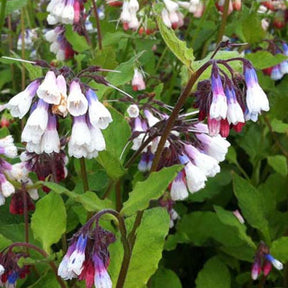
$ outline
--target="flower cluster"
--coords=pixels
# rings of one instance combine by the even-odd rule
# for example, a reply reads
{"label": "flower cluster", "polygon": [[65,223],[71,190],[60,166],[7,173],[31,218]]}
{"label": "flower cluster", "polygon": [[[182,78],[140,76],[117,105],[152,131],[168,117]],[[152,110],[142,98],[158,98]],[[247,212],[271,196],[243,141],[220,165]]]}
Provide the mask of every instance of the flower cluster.
{"label": "flower cluster", "polygon": [[262,22],[262,24],[264,19],[266,23],[265,25],[267,29],[268,28],[270,24],[271,20],[272,20],[273,29],[274,28],[280,29],[285,27],[287,23],[288,19],[286,1],[284,0],[270,0],[268,1],[262,1],[260,7],[259,5],[258,13],[260,13],[264,16],[267,15],[267,17],[263,18]]}
{"label": "flower cluster", "polygon": [[[269,111],[269,103],[266,94],[259,85],[256,72],[252,65],[249,61],[239,58],[234,59],[243,61],[243,75],[235,72],[227,62],[223,60],[218,61],[213,59],[212,64],[212,71],[210,80],[199,81],[195,94],[196,98],[195,108],[199,108],[199,120],[204,120],[207,116],[209,131],[210,135],[216,135],[220,133],[223,137],[227,137],[229,135],[230,127],[234,128],[237,132],[240,131],[247,120],[257,121],[259,115],[263,111]],[[225,71],[218,66],[219,64],[223,65],[230,73],[230,78]]]}
{"label": "flower cluster", "polygon": [[[169,186],[170,194],[172,200],[182,200],[188,197],[188,192],[193,193],[203,188],[208,177],[214,177],[220,170],[219,162],[223,161],[230,145],[231,144],[219,135],[210,137],[207,125],[198,122],[196,119],[191,124],[191,119],[185,119],[191,114],[185,115],[179,115],[179,116],[167,139],[163,153],[162,153],[158,169],[171,166],[177,164],[183,164],[184,168]],[[159,141],[168,118],[167,114],[161,112],[151,105],[138,103],[141,111],[143,108],[143,115],[139,111],[138,105],[133,104],[128,109],[128,113],[131,118],[132,134],[133,150],[142,149],[142,154],[141,159],[138,165],[138,169],[144,172],[150,170]],[[157,118],[154,114],[157,114]]]}
{"label": "flower cluster", "polygon": [[[264,69],[263,72],[271,77],[271,79],[276,81],[281,79],[285,76],[284,75],[288,73],[288,60],[285,60],[281,62],[281,63],[271,67]],[[279,44],[276,40],[276,42],[269,40],[267,40],[268,44],[267,51],[274,55],[281,54],[285,56],[288,56],[288,44],[283,41],[279,42]]]}
{"label": "flower cluster", "polygon": [[[21,141],[27,143],[26,148],[28,152],[33,152],[37,154],[48,153],[60,153],[60,139],[57,128],[59,117],[60,116],[65,118],[69,113],[73,118],[73,123],[71,135],[68,145],[68,151],[69,155],[78,158],[84,157],[89,158],[97,157],[99,151],[105,150],[105,141],[103,136],[101,130],[106,128],[112,120],[111,114],[108,110],[98,99],[94,91],[87,85],[81,82],[78,78],[74,78],[70,81],[68,77],[71,71],[51,70],[46,73],[44,80],[38,78],[28,85],[26,89],[15,96],[5,105],[9,109],[12,116],[21,118],[25,116],[31,107],[31,111],[21,135]],[[69,92],[67,97],[67,86],[69,86]],[[68,84],[64,76],[69,80]],[[105,83],[104,79],[101,83]]]}
{"label": "flower cluster", "polygon": [[122,11],[120,17],[120,21],[121,21],[123,25],[123,29],[126,30],[130,29],[137,30],[139,26],[139,21],[137,17],[137,12],[139,9],[139,4],[137,0],[124,0],[122,7]]}
{"label": "flower cluster", "polygon": [[56,23],[71,24],[79,23],[80,17],[84,8],[83,2],[87,2],[84,0],[51,0],[47,7],[47,12],[49,12],[47,19],[48,24],[53,25],[58,24]]}
{"label": "flower cluster", "polygon": [[163,0],[165,7],[162,11],[161,14],[163,22],[167,27],[171,28],[176,29],[184,25],[184,15],[180,12],[179,7],[179,3],[171,0]]}
{"label": "flower cluster", "polygon": [[110,232],[103,229],[96,222],[96,227],[93,229],[93,218],[91,218],[80,230],[77,234],[75,234],[71,240],[70,245],[58,268],[58,275],[62,277],[65,280],[76,278],[80,280],[85,280],[87,288],[91,288],[93,284],[98,287],[112,288],[112,283],[107,270],[110,261],[108,249],[108,246],[115,241],[115,236]]}
{"label": "flower cluster", "polygon": [[[16,190],[14,186],[11,182],[16,181],[20,183],[25,188],[27,184],[32,184],[32,180],[27,177],[29,172],[25,167],[24,163],[20,162],[12,165],[4,159],[0,158],[0,205],[3,205],[5,202],[5,198],[13,195],[11,200],[10,207],[10,211],[15,214],[21,214],[21,210],[23,207],[19,205],[16,199],[21,194],[19,190]],[[4,138],[0,139],[0,154],[10,158],[15,158],[17,155],[17,149],[13,142],[13,137],[10,135]],[[24,188],[26,194],[28,192],[27,197],[35,200],[39,197],[36,189],[30,189],[26,192]],[[32,209],[31,204],[30,207]]]}
{"label": "flower cluster", "polygon": [[55,54],[56,54],[56,59],[60,61],[68,60],[69,59],[73,57],[75,52],[72,47],[71,45],[67,40],[65,36],[65,28],[63,25],[59,25],[54,28],[54,29],[50,30],[45,33],[45,39],[50,43],[51,43],[50,47],[50,51]]}
{"label": "flower cluster", "polygon": [[283,264],[272,256],[269,251],[269,247],[263,242],[261,242],[258,246],[257,250],[252,267],[251,272],[251,276],[253,280],[256,280],[263,271],[264,276],[267,276],[270,272],[272,268],[272,264],[277,270],[282,270],[283,268]]}
{"label": "flower cluster", "polygon": [[23,267],[19,267],[18,262],[20,258],[24,257],[28,257],[28,255],[23,253],[17,252],[19,253],[14,253],[12,250],[8,249],[8,251],[1,252],[0,255],[0,287],[15,288],[16,286],[16,282],[18,279],[22,279],[26,277],[26,276],[30,271],[30,266],[28,265],[24,265]]}
{"label": "flower cluster", "polygon": [[[239,11],[241,8],[242,4],[242,0],[230,0],[229,3],[228,10],[228,14],[230,14],[234,11],[233,10]],[[215,4],[218,10],[222,13],[223,13],[225,0],[217,0]]]}

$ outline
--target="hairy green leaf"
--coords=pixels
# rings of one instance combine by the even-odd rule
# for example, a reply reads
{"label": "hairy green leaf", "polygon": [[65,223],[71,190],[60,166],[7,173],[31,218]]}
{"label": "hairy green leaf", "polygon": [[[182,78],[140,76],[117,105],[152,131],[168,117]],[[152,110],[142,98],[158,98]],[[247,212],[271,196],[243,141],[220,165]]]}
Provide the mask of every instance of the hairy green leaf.
{"label": "hairy green leaf", "polygon": [[275,155],[273,156],[269,156],[267,157],[268,163],[276,172],[283,176],[286,176],[288,171],[287,170],[287,161],[285,156],[281,155]]}
{"label": "hairy green leaf", "polygon": [[174,180],[178,172],[184,167],[181,165],[176,165],[168,168],[164,168],[158,172],[153,172],[145,181],[136,183],[136,185],[132,192],[129,193],[129,199],[125,202],[121,211],[121,214],[127,216],[132,215],[138,211],[145,210],[148,206],[150,201],[160,198],[167,188],[170,182]]}
{"label": "hairy green leaf", "polygon": [[151,286],[148,287],[155,288],[163,287],[168,288],[182,288],[182,284],[177,275],[174,271],[173,271],[169,269],[162,268],[158,269],[151,279],[151,281],[149,282]]}
{"label": "hairy green leaf", "polygon": [[285,237],[285,236],[278,239],[273,242],[270,251],[272,256],[277,259],[283,262],[287,262],[288,260],[288,237]]}
{"label": "hairy green leaf", "polygon": [[228,269],[226,265],[217,257],[213,257],[208,260],[205,264],[202,270],[198,273],[196,281],[196,288],[230,288],[231,286],[231,277]]}
{"label": "hairy green leaf", "polygon": [[134,246],[130,263],[124,287],[127,288],[145,288],[149,279],[157,269],[161,257],[166,235],[168,235],[170,218],[165,208],[153,208],[144,212],[141,224],[138,228],[136,234],[136,241]]}
{"label": "hairy green leaf", "polygon": [[31,219],[31,226],[35,239],[40,240],[42,244],[45,251],[50,252],[50,246],[53,244],[58,242],[66,229],[66,211],[64,203],[61,196],[51,191],[49,194],[37,202],[35,211]]}
{"label": "hairy green leaf", "polygon": [[282,54],[278,54],[274,55],[270,53],[267,51],[257,51],[254,53],[249,53],[245,55],[245,58],[251,61],[253,65],[256,69],[263,69],[271,67],[276,65],[279,64],[285,60],[287,60],[287,56],[286,56]]}
{"label": "hairy green leaf", "polygon": [[235,173],[233,176],[233,183],[234,193],[238,200],[239,206],[240,207],[244,217],[248,222],[251,226],[257,229],[262,233],[265,238],[265,241],[269,243],[270,242],[270,238],[268,222],[265,217],[265,213],[263,207],[263,203],[262,194],[253,186],[246,180],[242,178]]}
{"label": "hairy green leaf", "polygon": [[187,42],[182,41],[176,36],[174,31],[171,29],[167,28],[163,22],[161,17],[159,15],[157,18],[157,23],[162,37],[168,47],[177,58],[185,65],[191,70],[192,70],[192,65],[194,60],[193,49],[191,48],[187,48],[186,43]]}

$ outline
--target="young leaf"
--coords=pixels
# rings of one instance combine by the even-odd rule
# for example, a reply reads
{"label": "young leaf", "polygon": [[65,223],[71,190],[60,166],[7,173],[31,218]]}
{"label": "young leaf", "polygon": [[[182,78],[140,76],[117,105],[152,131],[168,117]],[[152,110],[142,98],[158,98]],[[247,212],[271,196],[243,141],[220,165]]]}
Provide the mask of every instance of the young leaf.
{"label": "young leaf", "polygon": [[263,201],[262,196],[258,190],[254,187],[246,180],[235,174],[233,176],[233,183],[234,193],[238,200],[239,206],[240,207],[244,217],[248,222],[251,226],[257,229],[262,233],[265,238],[265,241],[269,243],[270,242],[270,238],[268,222],[265,216],[265,212],[263,209]]}
{"label": "young leaf", "polygon": [[128,216],[132,215],[138,211],[145,210],[148,206],[150,201],[160,198],[167,188],[170,182],[176,178],[178,172],[184,167],[181,165],[176,165],[168,168],[164,168],[158,172],[153,172],[145,181],[136,183],[136,185],[132,192],[129,193],[129,199],[125,202],[120,214]]}
{"label": "young leaf", "polygon": [[50,252],[50,246],[53,244],[58,242],[66,229],[66,211],[64,203],[61,196],[51,191],[49,194],[37,202],[35,211],[31,219],[31,226],[34,236],[34,238],[40,240],[42,244],[45,251]]}
{"label": "young leaf", "polygon": [[231,278],[230,273],[226,265],[217,257],[213,257],[208,260],[205,264],[202,270],[198,273],[196,281],[196,288],[230,288],[231,286]]}
{"label": "young leaf", "polygon": [[154,208],[145,211],[143,215],[142,221],[137,231],[136,241],[133,250],[128,272],[124,287],[127,288],[145,288],[149,279],[157,269],[158,263],[161,258],[166,235],[168,235],[170,218],[165,208]]}
{"label": "young leaf", "polygon": [[194,60],[193,49],[191,48],[187,48],[186,43],[186,42],[179,40],[172,29],[168,29],[163,22],[161,17],[159,15],[157,18],[157,23],[162,37],[168,47],[177,58],[185,65],[191,70],[192,70],[192,65]]}

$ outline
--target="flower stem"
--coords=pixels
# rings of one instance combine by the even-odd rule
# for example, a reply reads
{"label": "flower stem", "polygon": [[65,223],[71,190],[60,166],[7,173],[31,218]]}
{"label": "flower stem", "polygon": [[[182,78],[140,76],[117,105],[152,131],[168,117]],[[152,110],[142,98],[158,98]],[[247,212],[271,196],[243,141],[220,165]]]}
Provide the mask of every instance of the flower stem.
{"label": "flower stem", "polygon": [[223,13],[222,15],[222,19],[220,27],[219,32],[218,31],[217,43],[220,43],[222,40],[223,36],[225,32],[225,30],[227,19],[229,7],[229,4],[230,0],[225,0]]}
{"label": "flower stem", "polygon": [[[204,71],[210,64],[210,62],[207,62],[196,71],[192,75],[187,84],[184,90],[180,96],[166,124],[164,129],[159,143],[157,149],[150,172],[150,173],[156,171],[159,163],[160,157],[166,141],[170,133],[182,107],[184,105],[187,98],[188,97],[193,86],[197,80]],[[128,241],[130,245],[130,252],[129,257],[125,258],[125,254],[122,262],[121,269],[118,279],[117,283],[116,288],[123,288],[128,271],[133,249],[136,239],[136,232],[141,223],[144,211],[138,211],[136,217],[133,227],[128,237]],[[142,151],[145,147],[147,145],[145,141],[138,150]],[[134,159],[134,155],[131,157]],[[131,163],[130,158],[129,163]]]}
{"label": "flower stem", "polygon": [[102,36],[100,22],[99,15],[97,9],[97,5],[95,0],[92,0],[93,8],[94,15],[96,20],[97,32],[98,38],[97,36],[98,42],[99,51],[100,50],[102,50]]}
{"label": "flower stem", "polygon": [[6,8],[7,0],[2,0],[1,7],[0,22],[0,32],[2,36],[2,29],[5,19],[5,12]]}
{"label": "flower stem", "polygon": [[85,158],[83,157],[81,158],[80,159],[81,175],[83,183],[83,187],[84,191],[85,192],[89,190],[89,185],[87,175],[86,167]]}
{"label": "flower stem", "polygon": [[193,73],[188,82],[184,90],[178,99],[178,100],[168,120],[164,129],[163,130],[161,138],[158,145],[150,172],[152,172],[156,171],[158,166],[161,155],[162,152],[166,141],[180,112],[181,109],[185,103],[188,97],[193,86],[196,82],[197,80],[204,71],[210,64],[210,62],[207,62],[202,66],[195,72]]}
{"label": "flower stem", "polygon": [[29,224],[28,213],[27,196],[27,192],[23,184],[23,189],[21,190],[23,199],[24,213],[25,230],[25,242],[28,243],[29,243]]}
{"label": "flower stem", "polygon": [[[38,247],[32,244],[28,243],[17,242],[12,244],[7,248],[10,250],[11,250],[15,247],[24,247],[36,251],[43,256],[43,257],[48,258],[49,256],[45,251]],[[53,271],[55,275],[56,279],[62,288],[66,288],[66,286],[63,280],[58,276],[57,272],[57,268],[54,262],[53,261],[49,261],[49,264]]]}

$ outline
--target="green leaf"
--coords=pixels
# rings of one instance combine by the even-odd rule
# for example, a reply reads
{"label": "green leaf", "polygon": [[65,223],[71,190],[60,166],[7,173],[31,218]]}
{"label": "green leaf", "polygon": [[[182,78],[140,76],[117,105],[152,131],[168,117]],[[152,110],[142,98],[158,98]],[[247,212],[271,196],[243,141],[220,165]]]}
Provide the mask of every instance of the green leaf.
{"label": "green leaf", "polygon": [[70,44],[71,44],[74,51],[79,52],[83,52],[90,49],[90,47],[85,37],[78,34],[74,32],[71,25],[66,25],[65,28],[66,28],[65,32],[65,36]]}
{"label": "green leaf", "polygon": [[58,194],[64,194],[76,202],[80,203],[86,210],[90,212],[99,211],[106,208],[112,208],[113,206],[112,201],[108,199],[103,200],[98,197],[95,192],[88,191],[82,194],[80,194],[70,191],[64,187],[56,183],[48,182],[43,182],[44,185],[52,190]]}
{"label": "green leaf", "polygon": [[[218,51],[214,58],[215,59],[219,59],[224,60],[232,58],[239,57],[240,55],[238,51]],[[192,66],[193,70],[198,70],[199,68],[210,60],[213,53],[214,52],[210,52],[206,57],[201,60],[197,61],[194,61],[193,65]],[[201,74],[196,83],[200,81],[211,77],[211,65]],[[242,62],[238,61],[232,61],[228,64],[236,71],[241,71],[242,69]],[[223,66],[221,66],[222,69],[229,74],[229,71]],[[198,85],[194,85],[195,88]]]}
{"label": "green leaf", "polygon": [[282,237],[273,242],[270,251],[272,256],[280,261],[285,262],[287,262],[288,260],[288,237]]}
{"label": "green leaf", "polygon": [[[259,15],[256,13],[250,13],[252,14],[248,14],[242,19],[242,23],[240,24],[242,28],[242,32],[244,37],[244,40],[250,44],[253,44],[259,42],[265,38],[266,34],[262,27]],[[253,27],[253,29],[250,28]]]}
{"label": "green leaf", "polygon": [[113,108],[108,109],[111,113],[113,121],[103,132],[105,138],[106,144],[106,150],[99,153],[99,155],[96,159],[105,169],[106,173],[113,179],[117,179],[124,175],[126,172],[122,164],[125,158],[125,154],[129,151],[123,153],[121,160],[120,157],[127,143],[131,133],[130,127],[122,114],[121,114]]}
{"label": "green leaf", "polygon": [[283,122],[283,121],[277,119],[273,119],[271,122],[271,126],[273,131],[277,133],[284,133],[288,134],[288,124]]}
{"label": "green leaf", "polygon": [[215,240],[223,245],[231,247],[236,247],[240,246],[244,244],[247,246],[247,241],[244,242],[240,237],[239,239],[239,232],[235,229],[231,229],[231,226],[222,223],[216,213],[210,212],[211,211],[203,212],[199,211],[184,215],[178,222],[176,227],[178,232],[174,235],[178,238],[174,239],[180,241],[180,243],[192,243],[197,246],[213,246],[213,240]]}
{"label": "green leaf", "polygon": [[1,251],[5,248],[9,246],[9,245],[13,243],[10,239],[8,239],[1,234],[0,235],[0,251]]}
{"label": "green leaf", "polygon": [[144,212],[141,224],[137,230],[136,235],[137,235],[135,245],[133,249],[132,255],[124,288],[144,288],[152,274],[157,270],[158,264],[161,258],[166,235],[168,235],[170,218],[165,208],[153,208]]}
{"label": "green leaf", "polygon": [[96,160],[97,160],[97,162],[105,168],[106,172],[111,178],[115,180],[118,179],[123,176],[126,172],[125,168],[124,168],[120,162],[119,158],[116,157],[111,154],[110,152],[106,151],[101,151],[98,156]]}
{"label": "green leaf", "polygon": [[51,191],[49,194],[37,202],[35,211],[31,219],[31,226],[35,239],[40,240],[42,244],[45,251],[49,252],[51,245],[58,242],[66,229],[66,211],[64,203],[61,196]]}
{"label": "green leaf", "polygon": [[277,155],[273,156],[269,156],[267,157],[268,163],[276,172],[283,176],[286,176],[288,172],[287,169],[287,161],[285,156],[281,155]]}
{"label": "green leaf", "polygon": [[119,44],[120,40],[122,40],[124,38],[132,38],[132,36],[127,33],[121,31],[118,31],[114,32],[108,32],[104,34],[102,43],[104,47]]}
{"label": "green leaf", "polygon": [[31,285],[28,286],[28,288],[49,288],[54,287],[52,288],[57,288],[61,287],[55,276],[55,275],[52,271],[48,271],[48,272],[41,276],[36,282]]}
{"label": "green leaf", "polygon": [[254,53],[249,53],[245,55],[245,58],[251,61],[253,65],[256,69],[263,69],[271,67],[276,65],[279,64],[285,60],[287,60],[287,56],[286,56],[282,54],[276,54],[274,55],[267,51],[257,51]]}
{"label": "green leaf", "polygon": [[163,287],[168,288],[182,288],[182,284],[177,275],[174,271],[173,271],[169,269],[161,268],[157,270],[157,271],[152,277],[149,283],[150,283],[150,286],[148,287],[155,288]]}
{"label": "green leaf", "polygon": [[193,70],[192,67],[193,62],[195,57],[194,57],[192,48],[187,48],[186,43],[187,42],[182,41],[176,36],[174,31],[171,29],[167,28],[163,22],[161,17],[159,15],[157,18],[157,22],[159,30],[164,41],[168,47],[177,58],[185,65],[191,70]]}
{"label": "green leaf", "polygon": [[217,257],[213,257],[208,260],[205,264],[202,270],[198,273],[196,281],[196,288],[230,288],[231,286],[231,280],[230,273],[226,265]]}
{"label": "green leaf", "polygon": [[227,211],[222,208],[223,207],[218,206],[214,206],[214,210],[216,211],[216,215],[217,215],[220,222],[231,227],[238,235],[238,237],[248,244],[247,245],[256,250],[256,246],[252,240],[246,233],[246,226],[245,224],[241,224],[237,218],[235,217],[231,211]]}
{"label": "green leaf", "polygon": [[133,215],[135,212],[145,210],[149,205],[149,201],[157,199],[161,197],[161,196],[166,190],[170,182],[176,178],[178,172],[184,167],[181,165],[176,165],[168,168],[164,168],[160,171],[151,173],[149,177],[145,181],[136,183],[136,185],[132,192],[129,193],[129,199],[125,202],[121,211],[121,214],[126,216]]}
{"label": "green leaf", "polygon": [[257,229],[262,233],[265,238],[265,241],[269,243],[270,242],[270,238],[268,222],[265,217],[265,213],[263,207],[263,197],[261,193],[253,186],[246,180],[235,174],[233,176],[233,185],[234,193],[238,200],[238,203],[244,217],[248,222],[251,226]]}

